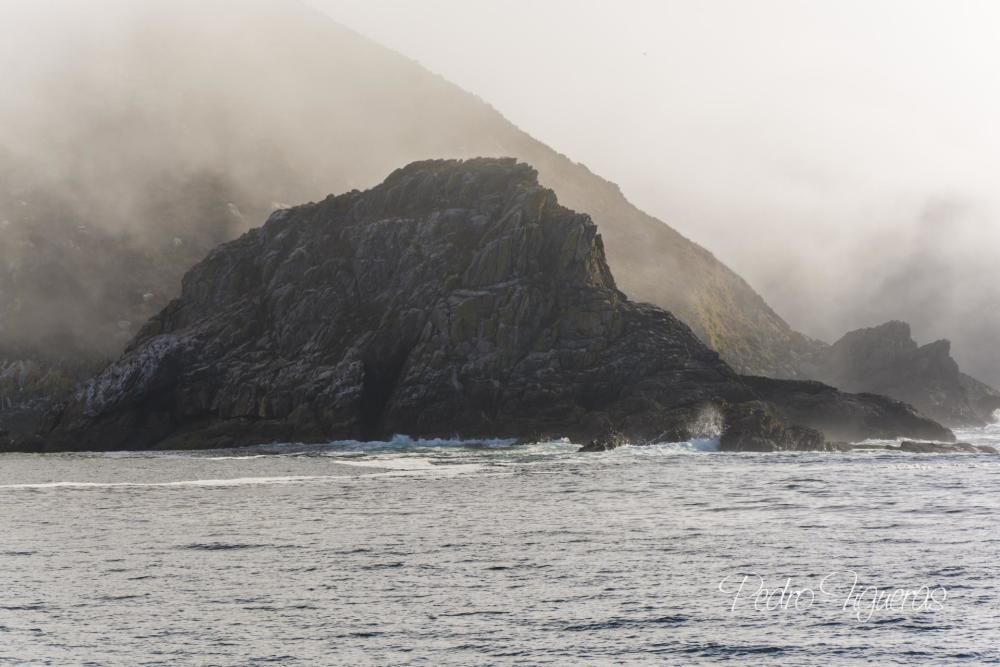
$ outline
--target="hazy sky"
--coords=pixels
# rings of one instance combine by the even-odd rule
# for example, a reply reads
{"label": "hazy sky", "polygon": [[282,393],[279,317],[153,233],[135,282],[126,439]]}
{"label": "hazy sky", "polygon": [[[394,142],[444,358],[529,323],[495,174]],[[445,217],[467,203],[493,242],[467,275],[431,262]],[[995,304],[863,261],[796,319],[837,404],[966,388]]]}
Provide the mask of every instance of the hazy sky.
{"label": "hazy sky", "polygon": [[[848,326],[869,325],[907,313],[892,311],[896,297],[873,296],[870,308],[858,307],[866,289],[892,281],[907,283],[911,264],[923,260],[929,247],[941,249],[935,261],[965,264],[992,284],[1000,254],[1000,2],[955,1],[791,0],[527,1],[421,0],[312,0],[339,21],[411,57],[490,102],[517,125],[622,186],[628,198],[706,246],[750,280],[794,326],[833,339]],[[917,334],[927,338],[948,333],[917,322]],[[966,301],[941,316],[968,317]],[[907,299],[949,296],[909,294]]]}

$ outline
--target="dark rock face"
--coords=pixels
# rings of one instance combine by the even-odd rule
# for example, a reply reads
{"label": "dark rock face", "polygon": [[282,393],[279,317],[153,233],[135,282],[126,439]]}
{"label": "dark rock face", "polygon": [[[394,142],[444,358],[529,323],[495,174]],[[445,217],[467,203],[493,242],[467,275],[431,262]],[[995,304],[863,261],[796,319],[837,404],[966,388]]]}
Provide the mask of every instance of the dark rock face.
{"label": "dark rock face", "polygon": [[[264,219],[281,202],[302,202],[375,182],[401,163],[433,156],[514,156],[535,166],[564,204],[589,213],[600,227],[619,287],[634,299],[651,302],[675,314],[740,372],[795,374],[795,351],[803,342],[748,284],[705,249],[629,203],[617,186],[520,130],[482,100],[296,1],[256,0],[238,14],[226,0],[178,3],[168,0],[120,1],[135,21],[109,32],[99,8],[73,30],[81,39],[60,40],[56,23],[0,26],[0,30],[30,35],[37,45],[57,45],[64,57],[26,59],[18,48],[0,50],[0,67],[37,83],[14,104],[0,106],[0,364],[28,362],[73,384],[88,377],[61,356],[100,366],[119,355],[141,325],[179,294],[181,276],[218,244],[232,239]],[[62,381],[28,403],[23,391],[0,392],[0,420],[24,424],[23,415],[64,394]],[[48,123],[22,123],[24,115],[43,117],[63,107],[68,89],[79,99],[100,100],[60,115],[56,133]],[[135,81],[149,81],[149,98],[135,95]],[[270,91],[265,95],[247,96],[247,90]]]}
{"label": "dark rock face", "polygon": [[55,436],[68,435],[75,447],[108,448],[225,444],[230,438],[257,441],[285,438],[373,438],[403,431],[412,435],[480,435],[588,434],[612,422],[638,437],[664,423],[679,426],[695,406],[711,401],[742,401],[752,396],[733,371],[670,314],[650,306],[630,303],[617,289],[604,258],[601,240],[590,218],[559,207],[552,192],[538,186],[534,170],[513,160],[419,162],[390,176],[383,185],[275,214],[263,227],[217,249],[185,277],[182,296],[146,325],[123,356],[87,385],[62,413]]}
{"label": "dark rock face", "polygon": [[[552,192],[539,186],[533,168],[510,159],[417,162],[392,174],[382,186],[275,213],[264,226],[216,249],[184,278],[182,295],[144,326],[122,357],[85,385],[56,415],[44,439],[50,449],[99,449],[220,446],[285,440],[370,439],[402,432],[414,436],[523,437],[565,436],[585,441],[597,438],[594,448],[722,434],[734,448],[820,448],[824,438],[806,421],[781,419],[787,414],[756,402],[756,392],[674,316],[655,307],[631,302],[615,287],[597,230],[590,218],[561,207]],[[899,404],[854,396],[850,407],[870,412],[858,432],[924,437],[926,422]],[[772,381],[766,400],[779,404],[798,385]],[[844,395],[827,387],[823,398],[839,408]]]}
{"label": "dark rock face", "polygon": [[778,414],[774,406],[763,402],[753,402],[737,406],[727,420],[727,427],[720,438],[720,447],[722,451],[762,452],[779,451],[813,451],[825,449],[825,439],[822,433],[814,429],[796,425],[788,425]]}
{"label": "dark rock face", "polygon": [[[793,331],[754,289],[707,250],[631,204],[616,185],[519,130],[485,102],[303,6],[278,0],[256,0],[253,10],[235,14],[224,0],[205,0],[180,9],[165,0],[130,3],[156,10],[137,14],[139,34],[93,34],[93,25],[77,26],[93,39],[73,40],[62,68],[23,102],[44,112],[61,107],[67,88],[103,104],[81,107],[61,120],[59,134],[40,123],[31,158],[0,143],[0,364],[32,363],[53,379],[42,393],[0,388],[0,419],[20,431],[51,398],[60,399],[68,386],[90,375],[61,357],[67,349],[89,369],[119,355],[140,325],[178,294],[180,277],[211,249],[260,221],[280,202],[298,202],[375,181],[402,161],[432,156],[510,155],[533,164],[564,204],[589,213],[599,226],[617,285],[633,299],[654,303],[676,315],[738,372],[784,377],[826,377],[802,373],[803,364],[824,346]],[[157,104],[147,104],[133,91],[135,80],[154,81]],[[10,71],[30,66],[16,49],[10,49]],[[132,42],[161,44],[161,48],[136,51]],[[273,91],[271,96],[247,99],[250,89]],[[0,109],[0,127],[18,125]],[[162,71],[192,73],[199,76],[161,77]],[[226,72],[226,76],[200,76],[203,71]],[[101,169],[94,169],[94,154],[101,155]]]}
{"label": "dark rock face", "polygon": [[536,142],[512,142],[501,154],[515,156],[537,166],[543,182],[554,189],[563,204],[590,214],[598,226],[605,241],[608,260],[620,287],[631,299],[651,303],[669,311],[691,327],[698,337],[740,374],[758,374],[784,378],[800,378],[803,363],[825,344],[795,331],[743,278],[703,247],[685,237],[665,222],[646,213],[629,202],[617,186]]}
{"label": "dark rock face", "polygon": [[804,374],[847,391],[883,394],[913,405],[924,414],[949,426],[983,425],[992,421],[994,411],[1000,408],[1000,393],[962,373],[950,353],[950,343],[944,339],[921,347],[912,339],[909,324],[893,321],[874,328],[852,331],[828,348],[819,349],[805,368]]}
{"label": "dark rock face", "polygon": [[910,406],[887,397],[871,394],[848,394],[818,382],[798,381],[783,381],[760,377],[746,377],[745,382],[762,399],[775,405],[780,416],[789,422],[818,430],[831,440],[852,442],[867,439],[888,439],[902,437],[955,442],[955,436],[951,431],[934,421],[919,414]]}
{"label": "dark rock face", "polygon": [[966,399],[975,416],[982,420],[971,423],[977,425],[983,423],[991,423],[1000,419],[1000,391],[964,373],[959,373],[959,381],[965,392]]}

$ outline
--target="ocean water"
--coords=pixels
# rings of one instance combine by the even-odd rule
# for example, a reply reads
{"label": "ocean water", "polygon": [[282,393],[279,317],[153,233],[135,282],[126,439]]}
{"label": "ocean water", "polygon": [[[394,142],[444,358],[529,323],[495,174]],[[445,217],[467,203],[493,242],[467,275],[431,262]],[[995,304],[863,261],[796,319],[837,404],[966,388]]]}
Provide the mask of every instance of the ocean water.
{"label": "ocean water", "polygon": [[[600,454],[578,454],[568,441],[533,444],[422,442],[399,438],[382,444],[287,445],[201,453],[20,455],[0,456],[0,664],[198,665],[741,664],[986,664],[1000,661],[1000,456],[916,455],[889,452],[844,454],[722,454],[712,441],[624,448]],[[959,434],[963,440],[999,444],[1000,427]]]}

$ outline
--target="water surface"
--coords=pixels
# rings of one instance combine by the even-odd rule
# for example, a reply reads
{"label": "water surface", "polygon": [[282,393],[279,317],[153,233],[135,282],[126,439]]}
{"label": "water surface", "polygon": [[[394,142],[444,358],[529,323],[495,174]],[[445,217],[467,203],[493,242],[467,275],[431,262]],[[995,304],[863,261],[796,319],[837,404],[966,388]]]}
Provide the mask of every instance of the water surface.
{"label": "water surface", "polygon": [[[577,454],[569,442],[535,444],[420,442],[398,439],[382,444],[287,445],[202,453],[22,455],[0,456],[0,663],[113,665],[374,664],[860,664],[981,664],[1000,661],[1000,603],[997,562],[1000,555],[1000,456],[886,454],[720,454],[708,443],[631,447],[599,454]],[[947,591],[940,609],[859,609],[845,603],[847,573],[858,573],[859,588],[912,591],[923,586]],[[835,594],[796,608],[773,595],[755,608],[751,593],[759,587],[815,592],[826,576]],[[999,443],[1000,429],[961,433],[963,440]],[[734,605],[733,586],[747,576],[746,593]]]}

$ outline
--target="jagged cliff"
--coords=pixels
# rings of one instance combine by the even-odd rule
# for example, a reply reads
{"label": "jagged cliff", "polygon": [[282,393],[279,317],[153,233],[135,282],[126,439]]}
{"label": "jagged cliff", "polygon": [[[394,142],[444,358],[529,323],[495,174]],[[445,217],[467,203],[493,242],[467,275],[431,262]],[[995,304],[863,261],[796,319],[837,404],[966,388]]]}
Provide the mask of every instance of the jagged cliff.
{"label": "jagged cliff", "polygon": [[604,237],[609,263],[622,289],[631,298],[652,303],[672,312],[691,327],[701,340],[717,351],[737,372],[785,378],[801,377],[800,370],[805,360],[824,345],[793,330],[749,284],[706,249],[686,238],[667,224],[632,205],[618,187],[527,136],[513,139],[501,149],[538,167],[541,180],[555,191],[566,205],[590,213]]}
{"label": "jagged cliff", "polygon": [[992,421],[994,411],[1000,408],[1000,392],[961,372],[957,363],[951,356],[951,343],[945,339],[921,346],[912,338],[910,326],[905,322],[891,321],[879,326],[850,332],[831,346],[818,349],[803,367],[803,374],[850,392],[866,392],[886,395],[913,405],[924,414],[951,426],[983,425]]}
{"label": "jagged cliff", "polygon": [[[631,302],[616,288],[594,221],[559,205],[554,193],[538,184],[535,169],[514,160],[424,161],[396,171],[381,186],[274,213],[264,226],[216,249],[184,277],[182,295],[146,324],[121,357],[78,391],[39,439],[15,443],[14,448],[97,449],[214,446],[274,441],[382,437],[396,432],[427,436],[569,436],[583,440],[617,433],[634,442],[695,437],[715,421],[704,416],[718,413],[723,423],[724,445],[735,449],[824,448],[824,436],[810,427],[846,396],[828,387],[824,400],[786,420],[780,417],[789,384],[775,381],[766,401],[673,315],[653,306]],[[868,412],[852,435],[954,439],[948,431],[894,401],[850,398]]]}
{"label": "jagged cliff", "polygon": [[[15,47],[1,52],[3,71],[18,75],[0,106],[0,361],[32,364],[73,381],[81,377],[61,353],[70,349],[84,368],[116,356],[141,323],[179,293],[179,277],[214,246],[241,233],[274,210],[274,203],[315,200],[331,192],[369,186],[401,163],[433,157],[513,156],[533,164],[566,205],[589,212],[603,233],[609,262],[624,293],[672,311],[739,371],[792,377],[811,342],[794,333],[751,287],[703,248],[628,203],[618,187],[520,130],[489,105],[403,57],[366,40],[298,2],[247,0],[236,13],[222,0],[180,4],[159,0],[137,3],[111,0],[73,24],[75,39],[60,39],[55,21],[27,27],[9,22],[0,26],[0,38],[31,34],[33,47],[50,43],[65,51],[59,59],[23,60]],[[19,401],[23,394],[6,392],[0,399]],[[113,23],[103,14],[116,7]]]}

